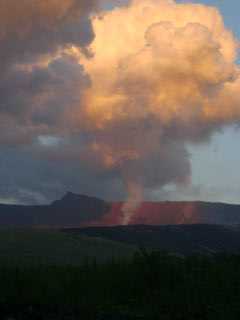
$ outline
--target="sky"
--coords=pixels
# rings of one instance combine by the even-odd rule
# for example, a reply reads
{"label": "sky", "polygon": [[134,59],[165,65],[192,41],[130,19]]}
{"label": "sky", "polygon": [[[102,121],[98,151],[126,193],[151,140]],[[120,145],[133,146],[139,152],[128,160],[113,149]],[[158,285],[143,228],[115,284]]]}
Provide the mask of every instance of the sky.
{"label": "sky", "polygon": [[[7,2],[0,0],[0,115],[0,202],[7,203],[38,204],[48,203],[69,191],[96,196],[111,200],[126,199],[126,217],[143,199],[160,200],[195,200],[240,203],[240,151],[238,144],[240,137],[240,82],[238,66],[237,47],[240,36],[239,17],[240,2],[234,0],[171,1],[165,0],[136,0],[128,7],[124,7],[125,1],[105,1],[99,5],[99,0],[49,0],[44,6],[42,1],[37,0],[34,5],[28,0],[21,6],[17,0]],[[219,12],[210,10],[209,5],[218,8]],[[193,7],[194,3],[203,4],[199,7]],[[221,15],[225,25],[221,22]]]}
{"label": "sky", "polygon": [[[188,188],[181,188],[180,190],[175,188],[168,188],[171,190],[162,194],[162,192],[157,192],[155,198],[161,197],[173,200],[194,200],[211,201],[233,203],[240,203],[240,172],[239,168],[240,160],[240,149],[238,146],[240,139],[240,132],[237,125],[223,129],[212,137],[211,141],[196,147],[190,145],[189,150],[191,154],[192,172],[192,185]],[[223,16],[225,24],[230,28],[237,38],[240,38],[239,12],[240,4],[238,0],[230,0],[226,1],[222,0],[203,0],[201,1],[188,1],[191,2],[200,3],[213,6],[219,9]]]}
{"label": "sky", "polygon": [[[158,191],[154,196],[154,200],[160,197],[172,200],[190,200],[215,201],[231,203],[240,203],[240,172],[239,168],[240,162],[240,149],[238,146],[240,139],[240,132],[236,125],[222,130],[213,136],[210,142],[204,144],[196,147],[192,146],[189,149],[192,156],[191,162],[192,164],[192,185],[188,188],[180,188],[180,190],[173,187],[167,188],[167,192]],[[191,2],[200,3],[217,7],[223,15],[225,24],[232,30],[236,37],[240,38],[239,12],[240,8],[240,2],[236,0],[203,0],[199,1],[188,1]],[[187,1],[178,1],[181,2],[186,3]]]}
{"label": "sky", "polygon": [[[196,149],[192,148],[192,156],[193,184],[198,185],[199,198],[203,200],[218,201],[234,203],[240,203],[240,172],[239,168],[240,160],[240,149],[238,146],[240,139],[240,132],[237,127],[227,128],[214,136],[210,144],[206,144]],[[240,3],[236,0],[230,0],[226,1],[222,0],[216,0],[212,1],[208,0],[200,1],[200,3],[215,6],[220,10],[223,15],[225,23],[234,33],[240,39],[240,29],[238,13],[240,9]],[[181,195],[184,197],[191,199],[192,195]]]}

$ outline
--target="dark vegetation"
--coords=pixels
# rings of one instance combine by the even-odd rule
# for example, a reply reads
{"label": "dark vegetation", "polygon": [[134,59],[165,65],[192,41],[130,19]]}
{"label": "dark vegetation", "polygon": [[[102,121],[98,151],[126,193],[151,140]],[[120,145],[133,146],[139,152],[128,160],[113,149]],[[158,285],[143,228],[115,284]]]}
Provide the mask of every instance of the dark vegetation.
{"label": "dark vegetation", "polygon": [[156,249],[163,251],[175,252],[183,254],[204,253],[217,253],[221,252],[236,253],[240,253],[240,226],[206,225],[196,224],[198,225],[177,225],[155,226],[140,225],[108,227],[100,227],[65,229],[62,231],[75,235],[84,235],[90,237],[96,237],[119,242],[130,245],[141,246],[149,248]]}
{"label": "dark vegetation", "polygon": [[0,265],[0,282],[1,288],[0,305],[1,319],[100,319],[104,320],[137,319],[163,319],[190,320],[239,319],[240,315],[240,256],[223,254],[208,256],[199,255],[184,257],[156,252],[149,252],[142,249],[128,260],[117,261],[113,260],[99,265],[95,260],[87,259],[79,266],[51,266],[43,265],[15,267]]}
{"label": "dark vegetation", "polygon": [[124,259],[132,256],[135,252],[137,247],[118,242],[100,238],[89,237],[82,235],[64,233],[56,230],[44,229],[0,229],[0,265],[11,266],[22,266],[31,267],[40,265],[63,266],[69,265],[76,266],[80,265],[88,258],[93,260],[94,259],[100,263],[108,261],[112,259]]}
{"label": "dark vegetation", "polygon": [[30,319],[49,320],[73,319],[94,320],[134,320],[139,319],[154,320],[213,320],[240,319],[240,257],[238,244],[234,239],[238,237],[239,227],[197,225],[193,226],[137,226],[106,228],[70,229],[60,231],[47,229],[0,229],[0,320],[26,320]]}

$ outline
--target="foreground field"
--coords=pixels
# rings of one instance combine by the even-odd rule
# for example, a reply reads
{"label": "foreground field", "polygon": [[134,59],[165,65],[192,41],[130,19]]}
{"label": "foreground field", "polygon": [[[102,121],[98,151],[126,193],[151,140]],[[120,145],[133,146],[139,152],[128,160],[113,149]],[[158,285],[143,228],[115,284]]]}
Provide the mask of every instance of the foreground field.
{"label": "foreground field", "polygon": [[[201,252],[194,250],[185,255],[176,251],[180,248],[175,246],[179,237],[174,238],[170,248],[176,248],[164,253],[160,251],[160,245],[169,233],[173,236],[179,230],[176,226],[171,233],[168,226],[160,232],[156,226],[155,231],[150,227],[139,226],[128,228],[98,229],[86,230],[91,237],[82,234],[77,230],[68,230],[4,229],[0,229],[0,319],[25,320],[75,320],[79,319],[90,320],[197,320],[236,320],[240,318],[240,279],[239,275],[240,267],[240,254],[234,254],[230,251],[215,252],[207,250]],[[181,238],[185,233],[184,245],[191,239],[190,235],[195,235],[198,243],[202,244],[202,239],[196,230],[209,230],[205,235],[207,240],[210,234],[214,237],[220,233],[213,232],[211,227],[194,227],[195,233],[190,227],[182,229]],[[223,230],[229,240],[232,232],[239,232],[234,229],[229,235],[228,228]],[[227,250],[232,242],[228,242]],[[214,242],[220,242],[217,237]]]}
{"label": "foreground field", "polygon": [[118,242],[80,235],[73,235],[53,230],[21,229],[0,229],[0,265],[9,266],[25,266],[30,267],[36,265],[49,265],[56,266],[73,265],[71,266],[79,265],[88,260],[90,261],[95,260],[98,262],[103,262],[111,260],[113,258],[127,258],[133,255],[136,250],[136,247],[119,243]]}
{"label": "foreground field", "polygon": [[212,257],[195,256],[184,258],[157,253],[147,253],[142,251],[129,260],[114,262],[114,261],[103,264],[87,263],[77,267],[69,266],[62,266],[50,267],[46,266],[24,267],[0,267],[0,273],[1,295],[0,300],[1,319],[39,319],[43,320],[50,319],[54,320],[65,319],[121,320],[139,319],[190,320],[239,319],[240,315],[239,301],[240,297],[240,280],[239,276],[240,264],[240,256],[232,256],[220,255]]}

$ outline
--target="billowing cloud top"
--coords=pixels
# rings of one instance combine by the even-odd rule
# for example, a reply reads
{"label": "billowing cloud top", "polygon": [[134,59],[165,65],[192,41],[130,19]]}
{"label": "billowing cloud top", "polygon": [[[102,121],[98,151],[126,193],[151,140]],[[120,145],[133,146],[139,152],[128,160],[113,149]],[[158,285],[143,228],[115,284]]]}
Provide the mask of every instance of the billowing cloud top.
{"label": "billowing cloud top", "polygon": [[[144,194],[170,183],[185,184],[190,181],[191,172],[189,156],[186,147],[188,143],[197,143],[210,138],[213,132],[226,125],[240,121],[239,91],[240,87],[239,68],[236,63],[238,42],[224,25],[222,17],[216,8],[198,4],[180,4],[170,0],[133,0],[127,5],[96,13],[96,2],[69,0],[63,1],[23,1],[20,6],[14,1],[1,1],[0,42],[2,71],[0,87],[1,97],[0,110],[1,144],[6,145],[17,145],[22,144],[49,163],[55,161],[73,166],[78,172],[79,180],[84,180],[88,190],[105,189],[107,193],[118,192],[125,186],[129,195],[129,200],[124,209],[126,214],[123,222],[127,223]],[[63,179],[58,178],[61,186],[68,185],[65,174]]]}

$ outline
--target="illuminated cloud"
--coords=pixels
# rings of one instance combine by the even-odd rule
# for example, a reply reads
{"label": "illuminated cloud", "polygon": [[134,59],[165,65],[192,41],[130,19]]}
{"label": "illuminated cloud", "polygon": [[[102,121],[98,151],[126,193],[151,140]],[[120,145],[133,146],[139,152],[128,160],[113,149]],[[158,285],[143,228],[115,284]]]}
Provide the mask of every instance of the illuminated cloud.
{"label": "illuminated cloud", "polygon": [[[240,87],[239,68],[236,63],[238,42],[224,25],[222,17],[216,8],[188,3],[179,3],[169,0],[132,0],[125,6],[109,8],[110,2],[102,1],[105,9],[100,11],[95,1],[66,0],[26,1],[0,1],[0,64],[2,71],[0,78],[0,144],[6,146],[25,146],[26,154],[46,161],[54,174],[44,176],[40,193],[48,195],[48,190],[69,188],[109,196],[124,195],[124,186],[128,192],[129,200],[123,209],[125,214],[123,223],[130,222],[135,209],[146,193],[153,192],[169,184],[188,185],[191,178],[190,158],[186,146],[190,143],[197,143],[210,139],[212,133],[226,125],[240,122]],[[38,195],[38,186],[28,186]],[[27,182],[17,182],[26,190]],[[73,175],[62,168],[71,167]]]}
{"label": "illuminated cloud", "polygon": [[240,84],[238,67],[236,61],[238,43],[230,31],[225,28],[221,15],[215,8],[192,4],[178,4],[174,1],[160,0],[140,0],[132,1],[129,6],[113,10],[93,19],[93,28],[96,36],[91,46],[94,57],[90,60],[82,60],[85,69],[91,79],[91,86],[85,93],[85,114],[89,130],[95,133],[95,140],[92,144],[93,152],[97,152],[105,168],[118,168],[129,191],[129,201],[126,207],[126,222],[130,220],[134,210],[146,190],[160,187],[169,183],[184,184],[188,183],[191,175],[191,169],[186,144],[209,139],[213,131],[225,125],[239,121],[240,117],[239,94]]}

